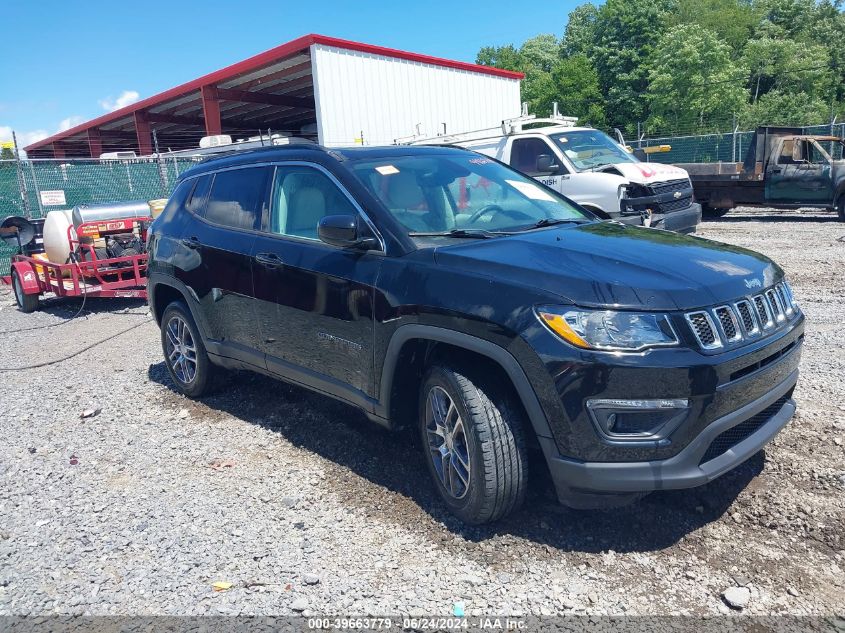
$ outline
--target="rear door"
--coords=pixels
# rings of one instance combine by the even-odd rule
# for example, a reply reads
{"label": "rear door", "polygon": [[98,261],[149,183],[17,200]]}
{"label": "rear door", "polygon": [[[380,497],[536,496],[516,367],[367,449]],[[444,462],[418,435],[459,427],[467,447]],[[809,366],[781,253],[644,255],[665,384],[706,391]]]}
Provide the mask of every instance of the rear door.
{"label": "rear door", "polygon": [[363,216],[359,206],[331,174],[319,165],[307,163],[278,164],[273,178],[271,212],[253,246],[252,270],[256,299],[255,312],[261,335],[260,348],[266,355],[267,368],[274,373],[309,385],[360,404],[373,393],[372,375],[374,326],[373,315],[374,288],[381,261],[381,254],[332,247],[319,240],[317,234],[318,223],[324,216],[338,214]]}
{"label": "rear door", "polygon": [[823,203],[832,201],[833,191],[830,157],[818,144],[814,139],[784,139],[781,144],[776,163],[770,162],[769,172],[766,176],[766,196],[768,200],[790,203]]}
{"label": "rear door", "polygon": [[181,243],[186,258],[180,274],[183,282],[192,288],[200,304],[210,342],[208,351],[258,365],[263,365],[263,356],[259,349],[259,338],[252,305],[253,297],[251,251],[268,204],[268,189],[271,179],[272,168],[266,167],[241,167],[220,171],[197,185],[195,192],[203,185],[207,190],[205,198],[191,200],[196,214],[192,222],[183,229]]}

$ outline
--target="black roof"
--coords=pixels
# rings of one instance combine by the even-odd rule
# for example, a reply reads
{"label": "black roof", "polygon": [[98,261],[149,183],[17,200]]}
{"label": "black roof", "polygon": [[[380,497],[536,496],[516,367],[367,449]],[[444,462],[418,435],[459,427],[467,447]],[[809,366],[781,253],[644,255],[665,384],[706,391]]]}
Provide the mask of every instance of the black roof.
{"label": "black roof", "polygon": [[222,154],[214,155],[181,175],[182,179],[226,167],[265,162],[271,162],[283,160],[306,160],[323,163],[328,159],[337,161],[352,160],[378,160],[413,155],[426,155],[464,153],[470,151],[450,146],[414,146],[402,145],[335,148],[329,148],[316,144],[294,144],[281,146],[272,146],[246,150],[235,150]]}

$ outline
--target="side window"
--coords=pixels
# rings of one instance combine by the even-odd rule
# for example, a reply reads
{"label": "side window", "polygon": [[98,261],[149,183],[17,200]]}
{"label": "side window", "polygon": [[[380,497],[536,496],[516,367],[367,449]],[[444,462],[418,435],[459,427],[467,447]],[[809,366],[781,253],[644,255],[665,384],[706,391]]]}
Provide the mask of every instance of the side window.
{"label": "side window", "polygon": [[190,212],[196,215],[202,216],[204,211],[204,207],[210,187],[212,175],[206,175],[196,179],[196,184],[186,204],[186,209]]}
{"label": "side window", "polygon": [[515,139],[512,145],[510,165],[514,168],[527,174],[532,176],[545,174],[549,173],[538,170],[538,158],[543,155],[549,156],[554,164],[557,162],[554,152],[545,140],[538,138]]}
{"label": "side window", "polygon": [[261,219],[266,198],[271,167],[253,167],[219,172],[214,176],[205,210],[205,218],[212,223],[240,229],[257,230],[260,226]]}
{"label": "side window", "polygon": [[194,178],[189,180],[186,180],[178,184],[169,198],[164,210],[163,210],[161,215],[169,217],[181,207],[184,205],[186,200],[194,187],[195,182]]}
{"label": "side window", "polygon": [[325,216],[342,214],[357,215],[357,210],[345,194],[324,173],[309,166],[277,166],[275,177],[270,223],[270,231],[277,234],[318,240],[317,228],[320,221]]}
{"label": "side window", "polygon": [[795,141],[792,139],[788,139],[783,141],[781,152],[778,159],[778,164],[791,164],[795,162],[793,158],[793,154],[795,150]]}

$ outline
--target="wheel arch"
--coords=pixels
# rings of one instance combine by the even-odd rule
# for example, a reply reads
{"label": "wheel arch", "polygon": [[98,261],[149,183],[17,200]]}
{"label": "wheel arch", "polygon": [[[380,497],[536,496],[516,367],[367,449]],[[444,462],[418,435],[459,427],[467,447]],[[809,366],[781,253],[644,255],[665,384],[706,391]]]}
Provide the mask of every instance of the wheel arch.
{"label": "wheel arch", "polygon": [[[552,434],[543,409],[524,371],[515,358],[504,348],[492,342],[461,332],[438,327],[419,324],[408,324],[397,329],[390,340],[381,374],[378,413],[395,424],[408,400],[397,396],[402,396],[411,384],[417,385],[421,373],[437,356],[448,352],[483,357],[496,366],[508,380],[526,413],[537,436],[551,438]],[[416,406],[416,397],[412,402]]]}
{"label": "wheel arch", "polygon": [[38,275],[33,264],[27,261],[14,261],[11,265],[11,269],[10,273],[16,273],[21,285],[22,292],[27,295],[40,294],[41,290]]}

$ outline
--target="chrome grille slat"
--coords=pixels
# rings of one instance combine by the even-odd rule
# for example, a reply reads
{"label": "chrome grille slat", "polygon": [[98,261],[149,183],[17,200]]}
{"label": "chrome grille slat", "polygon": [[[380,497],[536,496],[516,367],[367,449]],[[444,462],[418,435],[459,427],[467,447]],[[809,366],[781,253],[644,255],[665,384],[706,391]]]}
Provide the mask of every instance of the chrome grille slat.
{"label": "chrome grille slat", "polygon": [[753,336],[759,333],[760,329],[757,324],[757,319],[755,319],[754,312],[749,301],[747,300],[741,300],[734,304],[736,310],[743,328],[746,336]]}
{"label": "chrome grille slat", "polygon": [[726,305],[715,307],[714,313],[721,328],[721,331],[726,341],[731,343],[742,339],[742,334],[739,329],[739,325],[731,307]]}
{"label": "chrome grille slat", "polygon": [[712,318],[708,312],[701,311],[686,314],[685,316],[691,328],[696,339],[703,349],[711,350],[721,348],[722,344]]}
{"label": "chrome grille slat", "polygon": [[784,326],[800,313],[789,285],[783,281],[757,295],[738,299],[730,304],[724,304],[689,312],[684,315],[694,337],[703,350],[715,350],[727,346],[733,347],[760,335],[764,336],[769,332]]}

